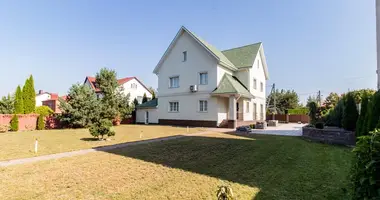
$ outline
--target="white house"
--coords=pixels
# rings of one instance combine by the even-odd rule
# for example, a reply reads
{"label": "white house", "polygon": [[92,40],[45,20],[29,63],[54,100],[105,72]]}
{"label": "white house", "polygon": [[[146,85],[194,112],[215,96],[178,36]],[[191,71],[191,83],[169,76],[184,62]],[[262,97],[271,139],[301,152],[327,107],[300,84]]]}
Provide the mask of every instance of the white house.
{"label": "white house", "polygon": [[54,93],[44,92],[43,90],[39,90],[38,95],[37,93],[35,98],[36,102],[36,107],[41,106],[43,105],[43,101],[49,100],[53,98],[58,98],[58,94]]}
{"label": "white house", "polygon": [[[266,80],[268,80],[268,70],[262,42],[220,51],[206,42],[184,27],[181,27],[177,34],[158,63],[153,72],[158,76],[158,93],[157,116],[159,124],[183,125],[211,127],[226,127],[235,128],[238,124],[242,124],[258,120],[265,120],[265,110],[266,99],[265,90]],[[150,115],[150,120],[153,120]]]}
{"label": "white house", "polygon": [[[119,88],[120,87],[122,87],[122,90],[125,95],[130,94],[130,102],[131,102],[136,98],[140,104],[142,101],[144,93],[145,93],[147,97],[151,99],[152,95],[150,91],[140,80],[135,77],[125,77],[127,78],[118,79]],[[94,89],[99,99],[103,95],[100,89],[96,87],[96,78],[94,77],[87,76],[85,79],[84,84],[89,86],[93,89]]]}

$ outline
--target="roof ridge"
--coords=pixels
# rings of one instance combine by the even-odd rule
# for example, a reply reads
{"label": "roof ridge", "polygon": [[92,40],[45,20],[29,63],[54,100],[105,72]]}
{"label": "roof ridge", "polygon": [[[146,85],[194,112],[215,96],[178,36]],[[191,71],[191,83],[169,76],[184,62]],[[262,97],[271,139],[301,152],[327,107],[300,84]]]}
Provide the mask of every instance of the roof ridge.
{"label": "roof ridge", "polygon": [[226,51],[232,50],[245,47],[255,45],[263,43],[261,42],[256,42],[258,43],[254,43],[241,46],[228,49],[222,50],[222,54],[225,50]]}

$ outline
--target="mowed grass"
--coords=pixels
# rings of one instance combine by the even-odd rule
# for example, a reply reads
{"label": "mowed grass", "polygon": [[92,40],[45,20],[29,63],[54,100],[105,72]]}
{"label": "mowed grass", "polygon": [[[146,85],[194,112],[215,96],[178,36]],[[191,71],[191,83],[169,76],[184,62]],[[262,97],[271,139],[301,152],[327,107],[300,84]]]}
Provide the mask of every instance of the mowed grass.
{"label": "mowed grass", "polygon": [[190,136],[175,140],[146,144],[104,152],[90,153],[86,155],[22,165],[0,168],[0,199],[216,199],[217,186],[223,183],[231,186],[235,195],[236,199],[317,199],[340,199],[344,196],[342,188],[347,187],[349,170],[351,161],[351,152],[349,148],[340,147],[308,142],[296,137],[253,135],[235,135],[219,133],[211,133],[200,136]]}
{"label": "mowed grass", "polygon": [[[43,155],[57,153],[90,148],[115,144],[162,137],[184,134],[187,133],[187,128],[167,126],[141,125],[120,125],[112,128],[115,130],[116,134],[111,141],[99,141],[92,137],[87,129],[73,129],[51,130],[16,132],[0,133],[0,160],[5,160]],[[38,153],[34,154],[34,145],[36,137],[38,140]],[[197,128],[189,128],[189,133],[200,132],[203,129]]]}

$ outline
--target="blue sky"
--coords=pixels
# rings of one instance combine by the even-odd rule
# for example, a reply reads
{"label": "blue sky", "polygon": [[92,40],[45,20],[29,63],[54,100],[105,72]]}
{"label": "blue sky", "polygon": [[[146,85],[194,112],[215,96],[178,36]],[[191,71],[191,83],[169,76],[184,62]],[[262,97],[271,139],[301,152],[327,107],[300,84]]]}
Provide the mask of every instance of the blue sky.
{"label": "blue sky", "polygon": [[28,75],[33,74],[36,90],[41,89],[63,95],[73,83],[83,82],[86,75],[94,75],[102,67],[114,68],[120,77],[137,76],[148,86],[157,87],[157,78],[152,71],[178,30],[183,25],[221,50],[260,41],[264,44],[270,75],[268,85],[274,82],[278,88],[293,89],[300,94],[301,99],[305,99],[309,94],[316,94],[319,89],[325,97],[331,91],[340,92],[360,88],[376,88],[375,0],[362,1],[352,0],[296,0],[196,1],[102,1],[91,0],[45,1],[40,0],[28,1],[0,0],[0,96],[14,91],[18,84],[23,84]]}

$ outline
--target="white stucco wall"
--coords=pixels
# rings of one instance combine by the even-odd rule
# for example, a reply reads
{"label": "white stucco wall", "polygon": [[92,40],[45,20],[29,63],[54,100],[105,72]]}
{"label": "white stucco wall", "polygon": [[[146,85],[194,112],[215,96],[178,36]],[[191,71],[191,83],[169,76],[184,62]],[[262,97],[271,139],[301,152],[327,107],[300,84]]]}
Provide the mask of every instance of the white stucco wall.
{"label": "white stucco wall", "polygon": [[225,98],[219,97],[221,98],[217,98],[218,108],[218,119],[217,124],[219,125],[223,120],[227,120],[228,119],[229,105],[229,98]]}
{"label": "white stucco wall", "polygon": [[[261,120],[265,120],[266,118],[266,80],[265,73],[263,68],[262,59],[260,53],[258,53],[254,62],[252,68],[250,68],[251,79],[250,84],[251,93],[256,97],[252,102],[251,109],[252,107],[252,117],[253,115],[253,103],[255,102],[257,105],[256,119]],[[253,78],[256,78],[257,82],[257,88],[255,89],[254,90],[253,83]],[[260,83],[262,82],[263,84],[263,90],[261,93],[260,87]],[[263,111],[260,111],[260,105],[263,105]],[[261,113],[263,113],[263,119],[259,118]]]}
{"label": "white stucco wall", "polygon": [[157,108],[149,108],[145,109],[137,109],[136,112],[136,122],[139,123],[145,123],[146,121],[146,112],[149,112],[148,122],[150,123],[157,124],[158,122],[159,117],[159,113]]}
{"label": "white stucco wall", "polygon": [[[266,79],[264,71],[260,54],[258,54],[254,61],[252,68],[241,70],[234,73],[235,76],[249,88],[249,91],[256,97],[253,99],[246,99],[242,98],[238,100],[239,106],[239,111],[238,115],[240,116],[239,120],[249,121],[254,120],[265,120],[266,116],[265,114],[266,110]],[[254,78],[256,79],[257,85],[256,90],[254,87]],[[264,84],[263,85],[263,90],[261,93],[260,83]],[[256,103],[256,113],[254,110],[254,103]],[[260,108],[261,104],[263,106],[263,110],[261,112]],[[247,112],[247,104],[249,104],[249,109]],[[261,115],[262,112],[262,117]]]}
{"label": "white stucco wall", "polygon": [[[159,97],[158,108],[161,119],[172,119],[195,120],[210,120],[217,121],[217,99],[209,95],[217,86],[217,61],[199,44],[189,35],[185,31],[178,39],[176,43],[163,62],[158,72],[158,99]],[[169,101],[178,101],[180,109],[179,113],[172,113],[168,112]],[[199,72],[208,72],[208,85],[199,85]],[[169,78],[174,76],[179,76],[179,88],[169,88]],[[199,100],[208,100],[208,112],[198,112]],[[198,85],[198,91],[193,93],[189,89],[190,85]],[[183,62],[183,52],[187,51],[187,60]]]}
{"label": "white stucco wall", "polygon": [[[135,79],[133,79],[127,82],[122,85],[123,89],[123,92],[125,95],[130,94],[130,99],[129,97],[130,102],[134,102],[133,101],[136,97],[140,102],[138,103],[141,103],[144,93],[146,93],[146,95],[148,98],[152,98],[152,96],[150,92],[138,81]],[[133,84],[137,84],[137,88],[131,88],[132,83]],[[139,97],[141,98],[138,98]]]}
{"label": "white stucco wall", "polygon": [[41,106],[42,106],[42,101],[43,101],[47,100],[51,98],[51,95],[47,93],[42,94],[36,95],[35,99],[36,101],[36,107]]}
{"label": "white stucco wall", "polygon": [[218,64],[217,71],[217,86],[224,75],[226,73],[230,75],[233,75],[233,72],[231,70],[227,69],[226,68],[219,65]]}

